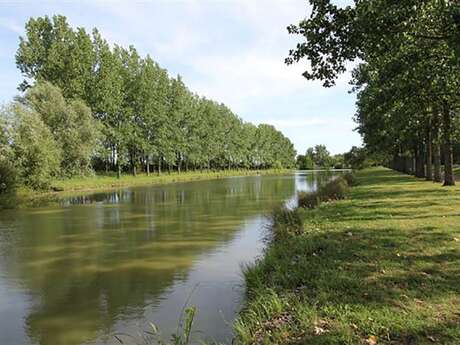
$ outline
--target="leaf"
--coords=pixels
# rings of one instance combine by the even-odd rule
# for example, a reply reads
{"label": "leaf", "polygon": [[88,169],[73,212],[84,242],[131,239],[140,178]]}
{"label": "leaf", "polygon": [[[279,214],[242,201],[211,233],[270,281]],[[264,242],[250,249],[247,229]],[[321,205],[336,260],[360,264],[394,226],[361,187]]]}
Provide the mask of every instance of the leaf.
{"label": "leaf", "polygon": [[151,322],[149,323],[154,333],[156,334],[158,333],[158,329],[154,323]]}
{"label": "leaf", "polygon": [[369,336],[369,337],[366,341],[367,344],[372,345],[376,345],[377,343],[377,337],[373,335],[371,336]]}
{"label": "leaf", "polygon": [[315,325],[314,330],[315,335],[320,335],[327,332],[326,331],[326,330],[320,327],[316,326]]}

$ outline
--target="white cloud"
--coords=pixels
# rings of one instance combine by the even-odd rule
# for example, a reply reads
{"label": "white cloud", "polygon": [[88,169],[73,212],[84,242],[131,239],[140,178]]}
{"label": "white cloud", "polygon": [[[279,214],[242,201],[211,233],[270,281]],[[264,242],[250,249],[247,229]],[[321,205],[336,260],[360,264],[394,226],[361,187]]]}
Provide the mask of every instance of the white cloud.
{"label": "white cloud", "polygon": [[11,5],[17,8],[20,20],[16,16],[0,17],[0,26],[16,34],[23,32],[23,19],[32,16],[60,13],[66,15],[73,26],[97,27],[108,41],[126,46],[132,44],[144,55],[148,53],[173,75],[180,73],[191,90],[205,96],[227,104],[231,109],[244,119],[259,123],[270,123],[283,130],[293,141],[299,151],[303,152],[312,141],[322,142],[326,141],[337,150],[341,147],[345,150],[356,142],[357,134],[350,131],[353,127],[351,117],[354,112],[353,96],[347,94],[349,73],[340,77],[334,89],[323,89],[321,82],[310,82],[301,76],[307,65],[307,61],[293,66],[285,66],[284,60],[290,50],[300,38],[287,35],[286,26],[297,22],[308,14],[308,3],[304,0],[172,0],[140,1],[114,1],[95,0],[77,4],[69,2],[34,2],[32,6]]}
{"label": "white cloud", "polygon": [[8,18],[0,17],[0,27],[1,27],[10,31],[16,34],[22,35],[24,33],[24,29],[22,25],[19,24],[14,20],[10,18]]}

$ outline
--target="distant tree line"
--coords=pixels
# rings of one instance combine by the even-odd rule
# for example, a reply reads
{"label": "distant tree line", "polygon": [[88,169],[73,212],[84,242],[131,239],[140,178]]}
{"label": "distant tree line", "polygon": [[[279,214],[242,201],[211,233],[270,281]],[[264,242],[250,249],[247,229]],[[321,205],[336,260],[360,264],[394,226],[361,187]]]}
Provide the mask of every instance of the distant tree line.
{"label": "distant tree line", "polygon": [[357,95],[357,110],[355,118],[367,152],[386,156],[388,163],[392,168],[421,177],[450,185],[455,184],[453,167],[456,148],[459,144],[460,72],[460,2],[452,0],[403,0],[399,1],[383,0],[355,0],[353,6],[339,6],[328,0],[310,0],[312,11],[310,17],[288,28],[290,33],[303,36],[305,40],[292,50],[286,62],[290,64],[307,58],[310,66],[303,76],[311,80],[322,80],[326,87],[333,86],[339,74],[343,73],[351,60],[360,62],[353,71],[352,86]]}
{"label": "distant tree line", "polygon": [[234,168],[257,169],[294,167],[296,153],[290,140],[272,126],[265,124],[255,125],[244,122],[225,105],[194,94],[184,84],[180,76],[173,78],[149,56],[142,58],[133,46],[126,49],[117,45],[111,47],[95,28],[90,35],[82,28],[72,29],[64,16],[31,18],[26,25],[26,36],[20,38],[19,48],[16,54],[16,62],[25,79],[19,87],[25,94],[3,109],[0,119],[0,188],[12,184],[11,171],[16,171],[15,177],[32,188],[48,188],[52,179],[87,174],[95,170],[120,173],[129,171],[135,175],[141,170],[149,174],[154,170],[159,174],[164,170],[213,169],[227,169]]}
{"label": "distant tree line", "polygon": [[297,168],[303,170],[326,169],[334,168],[337,169],[348,168],[350,167],[347,163],[343,154],[331,155],[327,149],[325,145],[316,145],[315,147],[311,147],[307,149],[305,155],[299,154],[297,157],[296,162]]}

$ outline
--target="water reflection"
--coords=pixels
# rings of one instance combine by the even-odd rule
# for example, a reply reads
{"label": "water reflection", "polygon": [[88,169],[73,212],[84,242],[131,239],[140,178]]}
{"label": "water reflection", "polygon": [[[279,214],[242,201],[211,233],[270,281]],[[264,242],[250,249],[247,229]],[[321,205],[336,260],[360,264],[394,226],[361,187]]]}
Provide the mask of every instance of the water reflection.
{"label": "water reflection", "polygon": [[157,187],[136,188],[72,197],[62,201],[61,206],[12,211],[0,213],[0,344],[27,344],[60,345],[117,343],[111,334],[117,331],[135,332],[143,328],[148,321],[156,321],[166,334],[174,330],[183,304],[193,290],[190,303],[199,306],[196,328],[218,341],[229,342],[232,333],[229,325],[240,305],[242,294],[238,287],[241,283],[240,263],[253,260],[261,251],[260,230],[265,223],[264,215],[276,204],[293,197],[297,189],[306,190],[314,188],[324,175],[298,174],[294,176],[272,177],[249,177],[179,184]]}

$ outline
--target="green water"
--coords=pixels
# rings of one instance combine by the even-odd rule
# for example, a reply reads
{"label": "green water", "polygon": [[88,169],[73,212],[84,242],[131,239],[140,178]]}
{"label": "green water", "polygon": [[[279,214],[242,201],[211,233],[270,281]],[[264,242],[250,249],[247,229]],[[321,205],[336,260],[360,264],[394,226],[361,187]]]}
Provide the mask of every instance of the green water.
{"label": "green water", "polygon": [[81,344],[119,344],[113,335],[123,331],[135,336],[150,327],[149,322],[156,323],[166,339],[175,329],[184,303],[197,306],[194,338],[230,343],[232,338],[231,323],[244,301],[244,288],[241,275],[241,264],[252,262],[262,252],[264,228],[267,224],[265,216],[278,203],[292,201],[297,190],[314,189],[318,181],[328,179],[324,174],[298,174],[289,176],[243,177],[151,187],[133,188],[71,198],[62,201],[62,205],[0,212],[0,344],[76,345]]}

